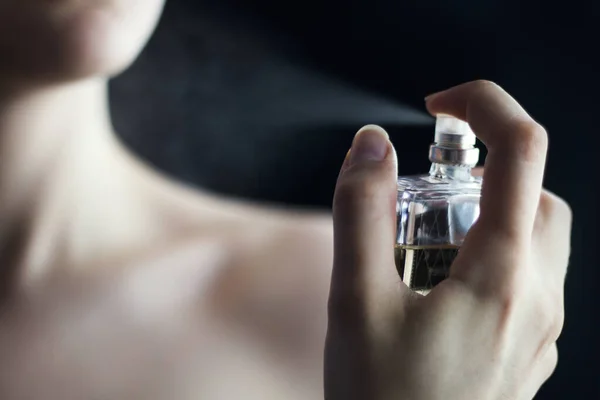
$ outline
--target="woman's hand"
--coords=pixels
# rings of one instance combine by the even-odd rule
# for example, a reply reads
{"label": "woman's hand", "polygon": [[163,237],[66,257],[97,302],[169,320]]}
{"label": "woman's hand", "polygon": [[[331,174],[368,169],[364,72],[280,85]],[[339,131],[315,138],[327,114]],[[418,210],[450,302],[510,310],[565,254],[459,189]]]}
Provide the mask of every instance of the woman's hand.
{"label": "woman's hand", "polygon": [[484,173],[480,217],[469,233],[459,255],[452,266],[450,276],[425,297],[412,293],[399,279],[394,262],[396,183],[397,169],[395,152],[385,133],[378,127],[364,127],[357,136],[339,176],[334,202],[335,255],[329,302],[329,321],[325,355],[325,396],[327,400],[379,399],[426,400],[470,400],[531,399],[552,373],[557,363],[556,341],[563,326],[563,287],[570,249],[571,210],[564,201],[542,189],[547,143],[547,133],[505,92],[493,83],[478,81],[465,84],[429,97],[426,105],[432,114],[444,113],[466,120],[488,149]]}

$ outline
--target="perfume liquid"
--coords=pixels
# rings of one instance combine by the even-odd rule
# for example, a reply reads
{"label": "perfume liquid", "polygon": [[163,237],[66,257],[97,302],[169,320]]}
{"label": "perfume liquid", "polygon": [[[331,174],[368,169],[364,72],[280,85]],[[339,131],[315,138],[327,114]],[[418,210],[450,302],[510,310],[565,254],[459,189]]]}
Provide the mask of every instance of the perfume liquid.
{"label": "perfume liquid", "polygon": [[471,169],[477,164],[479,152],[474,146],[476,138],[466,123],[450,116],[441,115],[437,118],[434,144],[430,147],[429,158],[432,163],[429,174],[420,176],[398,177],[397,232],[395,251],[396,266],[403,281],[412,289],[425,295],[438,284],[448,277],[454,260],[470,228],[479,216],[479,204],[481,188],[481,178],[471,176]]}
{"label": "perfume liquid", "polygon": [[454,259],[458,253],[460,246],[452,245],[431,245],[427,246],[399,245],[395,245],[395,260],[398,271],[408,285],[415,291],[422,294],[427,294],[430,290],[449,276],[450,268]]}

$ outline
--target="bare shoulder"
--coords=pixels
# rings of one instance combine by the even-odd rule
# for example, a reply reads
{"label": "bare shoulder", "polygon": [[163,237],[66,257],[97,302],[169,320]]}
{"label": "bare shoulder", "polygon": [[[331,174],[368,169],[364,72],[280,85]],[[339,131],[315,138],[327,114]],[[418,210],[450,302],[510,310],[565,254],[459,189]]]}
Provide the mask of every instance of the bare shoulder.
{"label": "bare shoulder", "polygon": [[217,243],[218,254],[224,255],[214,267],[207,290],[203,292],[203,310],[208,309],[215,320],[228,327],[228,332],[235,332],[251,340],[254,344],[267,349],[267,353],[282,356],[287,360],[312,364],[311,371],[320,371],[318,364],[321,360],[327,319],[326,312],[333,257],[333,227],[331,213],[325,212],[305,211],[235,200],[218,196],[202,195],[188,188],[173,188],[171,182],[168,190],[162,191],[160,212],[161,228],[168,227],[171,236],[190,238],[196,251],[196,270],[205,269],[208,251],[202,250],[202,243]]}
{"label": "bare shoulder", "polygon": [[333,259],[333,226],[331,216],[327,214],[288,211],[273,213],[273,219],[264,225],[265,235],[262,242],[253,250],[249,249],[261,263],[272,268],[277,268],[281,273],[298,278],[326,279],[328,282]]}
{"label": "bare shoulder", "polygon": [[174,237],[191,237],[195,240],[221,243],[227,254],[225,265],[219,268],[220,282],[218,292],[229,301],[242,302],[253,297],[288,299],[292,298],[296,301],[306,301],[318,293],[327,293],[333,258],[333,227],[331,213],[324,211],[311,211],[238,200],[221,196],[198,192],[190,188],[167,181],[167,190],[161,190],[162,198],[161,226],[175,232]]}
{"label": "bare shoulder", "polygon": [[200,240],[221,241],[231,254],[230,270],[250,272],[261,278],[263,273],[273,280],[273,274],[286,274],[290,276],[295,274],[316,275],[329,278],[333,255],[333,228],[331,214],[325,211],[314,211],[297,209],[231,198],[197,190],[184,184],[172,180],[161,178],[153,187],[154,209],[153,216],[157,221],[157,225],[165,237],[186,238],[192,237]]}
{"label": "bare shoulder", "polygon": [[276,212],[273,216],[273,220],[264,225],[267,235],[264,245],[269,254],[279,260],[285,258],[290,264],[304,264],[312,262],[317,264],[324,263],[331,264],[333,255],[333,226],[330,214],[322,213],[298,212],[287,211],[289,212]]}
{"label": "bare shoulder", "polygon": [[331,264],[333,252],[333,227],[331,213],[326,211],[304,210],[240,200],[198,192],[192,188],[167,181],[169,190],[163,190],[163,210],[161,214],[161,222],[168,221],[168,227],[178,235],[182,233],[203,238],[224,238],[235,245],[235,252],[247,257],[247,262],[258,259],[267,264],[280,263],[285,260],[285,266],[310,262]]}
{"label": "bare shoulder", "polygon": [[328,285],[333,258],[333,226],[330,214],[284,210],[268,210],[263,213],[258,212],[246,221],[245,225],[238,230],[237,237],[235,269],[244,274],[252,274],[253,278],[246,281],[259,280],[261,285],[290,286],[298,287],[302,284],[311,284],[314,289]]}
{"label": "bare shoulder", "polygon": [[300,360],[307,357],[314,361],[321,359],[326,321],[326,310],[333,256],[333,233],[331,217],[327,214],[285,212],[269,210],[265,215],[258,214],[246,221],[246,226],[240,229],[232,260],[222,275],[218,286],[219,300],[216,304],[219,309],[219,314],[270,348],[278,348],[277,354],[295,353],[292,358]]}

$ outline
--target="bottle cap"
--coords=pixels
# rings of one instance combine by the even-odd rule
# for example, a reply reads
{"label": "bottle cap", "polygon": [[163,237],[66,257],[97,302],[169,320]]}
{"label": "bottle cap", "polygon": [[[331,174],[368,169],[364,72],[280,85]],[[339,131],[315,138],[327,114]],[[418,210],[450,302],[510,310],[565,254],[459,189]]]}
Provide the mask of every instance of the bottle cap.
{"label": "bottle cap", "polygon": [[452,116],[443,114],[438,114],[436,119],[435,134],[435,143],[441,146],[447,147],[470,148],[476,144],[476,137],[468,123]]}
{"label": "bottle cap", "polygon": [[435,143],[430,146],[429,157],[430,161],[434,163],[444,164],[458,166],[468,166],[472,167],[477,164],[479,157],[479,150],[475,147],[476,141],[476,137],[467,122],[448,115],[441,114],[437,116],[435,131]]}

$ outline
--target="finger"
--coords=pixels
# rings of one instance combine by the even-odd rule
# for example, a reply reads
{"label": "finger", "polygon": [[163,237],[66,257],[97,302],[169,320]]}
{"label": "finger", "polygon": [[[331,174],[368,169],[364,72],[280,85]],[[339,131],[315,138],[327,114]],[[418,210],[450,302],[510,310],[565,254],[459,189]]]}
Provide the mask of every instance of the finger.
{"label": "finger", "polygon": [[333,206],[334,236],[334,263],[330,301],[330,311],[339,316],[341,312],[347,317],[360,317],[360,313],[367,313],[366,308],[372,307],[378,297],[394,295],[400,285],[400,279],[394,266],[394,254],[397,188],[396,180],[397,176],[396,157],[395,152],[384,130],[375,126],[367,126],[359,131],[354,140],[350,154],[336,185]]}
{"label": "finger", "polygon": [[537,364],[534,369],[520,398],[520,399],[527,400],[534,399],[537,393],[542,386],[553,374],[558,363],[558,351],[555,342],[548,350],[544,356]]}
{"label": "finger", "polygon": [[571,243],[572,212],[570,206],[561,198],[545,189],[541,194],[534,228],[533,241],[534,247],[541,261],[539,264],[543,270],[538,272],[552,279],[558,279],[558,284],[563,285],[569,261]]}
{"label": "finger", "polygon": [[547,146],[547,136],[543,128],[533,120],[515,100],[497,85],[484,81],[477,81],[461,85],[436,94],[427,98],[427,108],[433,114],[449,114],[469,122],[474,132],[484,143],[488,149],[482,188],[481,211],[478,226],[490,240],[507,239],[515,244],[522,244],[530,239],[542,186]]}

